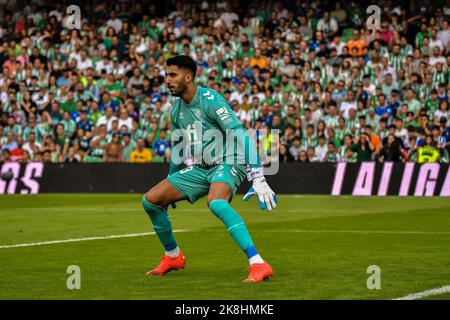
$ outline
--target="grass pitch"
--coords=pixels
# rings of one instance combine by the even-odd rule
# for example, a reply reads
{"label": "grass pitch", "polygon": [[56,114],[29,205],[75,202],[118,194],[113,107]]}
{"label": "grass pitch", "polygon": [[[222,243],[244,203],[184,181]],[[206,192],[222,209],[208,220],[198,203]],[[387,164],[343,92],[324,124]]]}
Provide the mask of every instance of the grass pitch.
{"label": "grass pitch", "polygon": [[[221,222],[208,211],[203,199],[194,204],[179,203],[177,209],[169,211],[174,229],[186,231],[175,234],[176,239],[187,259],[186,270],[170,273],[164,277],[145,277],[144,273],[155,266],[163,251],[155,235],[85,241],[0,249],[0,299],[390,299],[450,284],[450,200],[443,198],[422,198],[374,197],[280,196],[279,208],[268,214],[261,212],[255,199],[246,204],[237,196],[232,205],[244,218],[258,250],[274,269],[275,277],[261,284],[244,284],[240,282],[246,275],[247,260],[228,234]],[[52,195],[30,196],[0,196],[0,246],[58,240],[153,232],[148,217],[141,207],[139,195]],[[68,265],[78,265],[81,270],[81,290],[69,290],[66,286]],[[367,267],[375,264],[381,268],[381,290],[367,289]],[[449,293],[431,298],[450,298]]]}

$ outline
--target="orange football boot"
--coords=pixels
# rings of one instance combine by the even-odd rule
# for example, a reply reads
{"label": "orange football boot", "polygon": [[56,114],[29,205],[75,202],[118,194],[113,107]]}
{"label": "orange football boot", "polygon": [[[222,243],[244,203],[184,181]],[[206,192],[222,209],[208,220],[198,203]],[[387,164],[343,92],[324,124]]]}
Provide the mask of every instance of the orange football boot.
{"label": "orange football boot", "polygon": [[180,251],[179,255],[175,258],[170,257],[165,255],[160,258],[160,264],[152,270],[147,272],[145,275],[153,275],[162,276],[169,272],[169,271],[174,270],[184,269],[184,268],[186,264],[186,260],[184,256],[181,251]]}
{"label": "orange football boot", "polygon": [[249,273],[248,278],[242,281],[242,282],[246,283],[253,282],[262,282],[267,279],[273,277],[273,271],[270,265],[266,262],[262,263],[256,263],[252,264],[248,267]]}

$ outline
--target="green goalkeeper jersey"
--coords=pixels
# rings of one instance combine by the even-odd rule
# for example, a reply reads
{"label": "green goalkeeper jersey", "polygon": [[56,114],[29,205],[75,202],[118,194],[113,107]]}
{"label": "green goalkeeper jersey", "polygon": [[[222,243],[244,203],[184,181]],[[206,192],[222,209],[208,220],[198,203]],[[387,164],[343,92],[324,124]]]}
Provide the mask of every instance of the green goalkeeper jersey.
{"label": "green goalkeeper jersey", "polygon": [[[226,156],[231,155],[234,161],[244,161],[252,166],[261,166],[257,155],[256,148],[250,140],[238,118],[226,100],[219,94],[210,88],[197,87],[195,96],[191,102],[187,104],[179,97],[172,107],[170,113],[174,132],[173,137],[174,145],[177,146],[172,153],[169,174],[172,174],[180,169],[184,165],[178,160],[182,157],[181,146],[190,151],[190,155],[186,157],[195,163],[204,163],[209,164],[230,161]],[[230,151],[230,146],[229,142],[236,140],[227,139],[227,134],[234,134],[238,142],[245,146],[242,153],[234,149]],[[218,146],[219,142],[215,137],[216,133],[221,133],[222,145]],[[238,156],[245,156],[245,160],[241,158]],[[183,129],[177,133],[177,129]]]}

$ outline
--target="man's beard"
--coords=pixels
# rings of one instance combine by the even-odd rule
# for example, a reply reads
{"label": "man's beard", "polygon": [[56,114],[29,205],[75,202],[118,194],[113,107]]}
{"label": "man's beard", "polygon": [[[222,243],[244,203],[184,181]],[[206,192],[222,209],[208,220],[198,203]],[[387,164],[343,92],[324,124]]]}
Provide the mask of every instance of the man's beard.
{"label": "man's beard", "polygon": [[185,84],[181,84],[183,85],[180,85],[179,89],[173,93],[171,94],[176,97],[180,97],[186,90],[187,89],[187,85]]}

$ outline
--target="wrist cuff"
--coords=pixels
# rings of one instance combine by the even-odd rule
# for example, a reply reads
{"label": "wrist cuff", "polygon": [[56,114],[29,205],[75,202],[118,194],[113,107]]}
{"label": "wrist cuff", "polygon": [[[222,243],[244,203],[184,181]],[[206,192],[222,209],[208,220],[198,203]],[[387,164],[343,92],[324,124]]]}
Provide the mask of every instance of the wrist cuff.
{"label": "wrist cuff", "polygon": [[253,180],[257,178],[261,178],[265,176],[264,175],[263,168],[261,167],[257,168],[252,168],[250,171],[250,176],[251,180]]}

